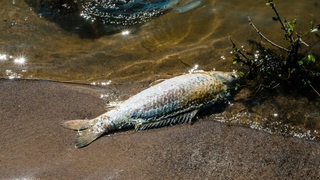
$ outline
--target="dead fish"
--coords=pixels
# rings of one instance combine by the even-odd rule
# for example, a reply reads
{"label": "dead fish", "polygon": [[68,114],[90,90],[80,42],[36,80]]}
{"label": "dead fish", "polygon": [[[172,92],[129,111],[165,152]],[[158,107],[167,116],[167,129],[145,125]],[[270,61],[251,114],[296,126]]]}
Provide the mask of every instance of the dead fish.
{"label": "dead fish", "polygon": [[66,128],[78,131],[76,142],[76,147],[79,148],[86,146],[102,135],[108,133],[123,129],[135,128],[135,130],[139,130],[189,122],[191,122],[192,119],[200,109],[207,105],[220,101],[226,100],[230,93],[230,91],[238,77],[234,72],[208,71],[201,71],[177,76],[163,81],[146,89],[124,101],[113,109],[91,120],[72,120],[64,122],[62,125]]}

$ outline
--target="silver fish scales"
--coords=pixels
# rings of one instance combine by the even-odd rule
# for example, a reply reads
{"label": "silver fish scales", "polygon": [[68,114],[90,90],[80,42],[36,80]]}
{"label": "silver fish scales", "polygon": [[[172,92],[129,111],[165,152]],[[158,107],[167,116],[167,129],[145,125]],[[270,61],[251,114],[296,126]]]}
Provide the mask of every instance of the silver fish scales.
{"label": "silver fish scales", "polygon": [[86,146],[103,134],[123,129],[135,128],[137,130],[142,130],[151,128],[183,123],[192,121],[191,120],[201,108],[209,104],[224,100],[229,96],[229,91],[233,86],[237,78],[236,74],[232,72],[210,71],[206,72],[202,71],[181,75],[164,81],[140,92],[121,103],[113,109],[91,120],[73,120],[63,123],[64,127],[78,131],[78,135],[76,141],[76,147],[80,148]]}

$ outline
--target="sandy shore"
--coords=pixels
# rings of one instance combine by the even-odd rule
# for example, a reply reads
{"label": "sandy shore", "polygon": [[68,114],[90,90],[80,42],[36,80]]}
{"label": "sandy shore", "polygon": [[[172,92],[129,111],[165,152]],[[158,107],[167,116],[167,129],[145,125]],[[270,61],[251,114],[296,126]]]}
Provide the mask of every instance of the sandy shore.
{"label": "sandy shore", "polygon": [[138,132],[130,131],[102,137],[86,148],[80,149],[74,148],[75,132],[62,128],[60,122],[71,119],[91,118],[103,113],[105,104],[103,100],[99,98],[100,89],[45,81],[17,80],[0,80],[0,142],[0,179],[4,178],[81,179],[191,179],[312,179],[320,178],[320,143],[307,141],[299,139],[268,134],[244,127],[226,125],[212,120],[210,116],[197,121],[192,125],[180,125]]}

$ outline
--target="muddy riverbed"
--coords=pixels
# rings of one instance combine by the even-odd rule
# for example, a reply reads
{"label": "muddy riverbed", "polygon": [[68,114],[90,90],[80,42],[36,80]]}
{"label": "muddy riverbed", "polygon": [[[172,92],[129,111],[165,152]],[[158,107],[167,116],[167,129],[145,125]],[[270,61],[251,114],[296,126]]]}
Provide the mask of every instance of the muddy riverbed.
{"label": "muddy riverbed", "polygon": [[[132,131],[122,132],[102,137],[89,146],[81,149],[75,149],[74,144],[75,132],[63,128],[59,125],[63,120],[82,118],[92,118],[104,112],[105,101],[100,98],[100,92],[108,93],[113,89],[103,89],[43,81],[9,80],[0,80],[1,131],[0,178],[5,179],[54,179],[58,178],[103,179],[222,179],[302,179],[315,179],[320,176],[319,170],[320,166],[320,143],[279,135],[275,135],[241,126],[217,122],[214,116],[209,116],[198,119],[192,125],[188,124],[136,132]],[[126,87],[117,87],[121,89]]]}

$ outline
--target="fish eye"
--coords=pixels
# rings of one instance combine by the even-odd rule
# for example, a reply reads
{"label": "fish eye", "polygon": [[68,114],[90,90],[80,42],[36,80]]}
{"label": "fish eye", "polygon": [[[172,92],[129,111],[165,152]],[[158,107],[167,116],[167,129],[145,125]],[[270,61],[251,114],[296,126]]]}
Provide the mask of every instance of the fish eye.
{"label": "fish eye", "polygon": [[237,74],[233,73],[230,75],[232,79],[237,79],[239,76]]}

